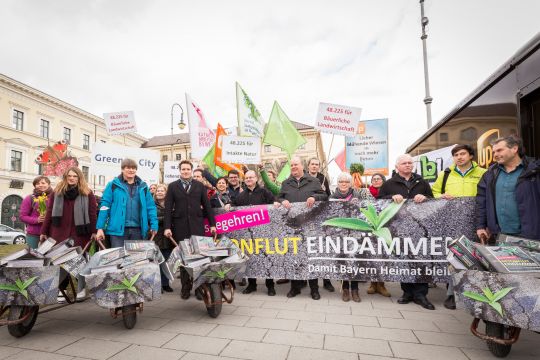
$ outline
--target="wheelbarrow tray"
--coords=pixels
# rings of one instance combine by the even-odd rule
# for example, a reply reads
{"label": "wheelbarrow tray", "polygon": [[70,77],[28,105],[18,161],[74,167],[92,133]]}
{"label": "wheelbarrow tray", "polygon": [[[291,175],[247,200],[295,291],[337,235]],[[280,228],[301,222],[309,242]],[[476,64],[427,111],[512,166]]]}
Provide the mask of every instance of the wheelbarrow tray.
{"label": "wheelbarrow tray", "polygon": [[[473,270],[457,271],[453,274],[454,288],[457,307],[463,309],[474,317],[487,321],[534,331],[540,331],[540,279],[529,275],[499,273]],[[496,309],[498,305],[476,300],[464,295],[464,292],[472,292],[486,297],[483,290],[487,288],[494,294],[505,289],[510,289],[506,295],[496,301],[500,306],[502,316]]]}
{"label": "wheelbarrow tray", "polygon": [[196,288],[205,283],[207,284],[218,283],[222,282],[226,279],[234,280],[242,278],[246,270],[246,261],[241,261],[237,262],[232,262],[228,263],[222,262],[213,262],[205,265],[197,269],[185,268],[193,279],[193,286]]}
{"label": "wheelbarrow tray", "polygon": [[[46,266],[42,267],[30,267],[18,268],[4,267],[0,268],[0,305],[10,306],[15,305],[25,306],[48,305],[56,304],[57,300],[60,270],[60,266]],[[27,287],[23,287],[22,291],[5,289],[5,287],[17,287],[17,281],[21,284],[30,281]],[[33,281],[29,280],[35,277]]]}
{"label": "wheelbarrow tray", "polygon": [[[112,272],[104,272],[92,274],[82,274],[85,278],[88,292],[98,305],[105,308],[116,308],[141,303],[148,301],[157,300],[161,298],[161,278],[158,264],[154,263],[148,263]],[[133,285],[130,290],[125,284],[134,280]]]}

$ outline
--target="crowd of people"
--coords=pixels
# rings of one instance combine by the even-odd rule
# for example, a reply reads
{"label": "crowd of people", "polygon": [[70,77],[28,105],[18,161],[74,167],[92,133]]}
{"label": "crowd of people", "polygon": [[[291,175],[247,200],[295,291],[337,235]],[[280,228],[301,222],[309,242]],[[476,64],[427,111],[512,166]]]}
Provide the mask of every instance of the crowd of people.
{"label": "crowd of people", "polygon": [[[331,191],[327,177],[320,172],[320,161],[314,157],[307,162],[307,170],[299,156],[290,160],[291,174],[281,183],[276,182],[276,173],[260,166],[258,171],[245,169],[243,181],[238,170],[231,170],[226,177],[216,178],[204,168],[195,168],[187,159],[179,163],[180,179],[168,184],[147,184],[137,176],[137,162],[125,158],[121,163],[120,175],[107,184],[100,200],[96,199],[80,170],[75,167],[68,169],[53,191],[46,176],[38,176],[33,182],[34,192],[23,200],[19,217],[26,225],[28,244],[35,249],[39,242],[51,237],[60,242],[71,237],[77,245],[84,246],[93,239],[104,241],[111,247],[122,247],[125,240],[153,239],[167,259],[173,248],[171,239],[182,241],[192,235],[205,235],[204,219],[208,220],[212,234],[216,232],[214,209],[219,208],[229,211],[234,207],[266,204],[290,209],[293,203],[303,202],[308,209],[318,201],[332,200],[356,203],[362,200],[390,199],[397,203],[409,200],[420,203],[432,198],[476,197],[477,211],[477,234],[480,241],[487,242],[500,233],[517,235],[540,240],[540,161],[526,158],[521,140],[513,135],[495,141],[493,145],[494,162],[487,171],[473,161],[474,149],[467,145],[457,145],[452,150],[453,164],[439,174],[433,186],[413,171],[414,165],[412,157],[406,154],[397,157],[394,174],[387,180],[383,174],[373,174],[370,187],[354,189],[352,176],[346,172],[339,174],[335,191]],[[400,305],[413,302],[431,311],[436,307],[427,299],[429,288],[427,283],[401,283],[403,294],[397,301]],[[313,300],[320,299],[318,279],[291,280],[287,297],[296,297],[308,283]],[[359,281],[346,280],[341,282],[341,297],[343,301],[360,302]],[[193,285],[186,271],[181,271],[181,298],[188,299]],[[383,282],[370,282],[367,293],[391,297]],[[265,279],[268,296],[276,296],[275,285],[290,281],[286,279]],[[444,307],[455,310],[453,285],[450,281]],[[250,278],[242,292],[247,294],[257,291],[257,279]],[[45,213],[39,213],[36,198],[47,195],[47,208]],[[168,279],[162,274],[162,291],[173,292]],[[323,287],[330,292],[336,291],[329,279],[323,279]]]}

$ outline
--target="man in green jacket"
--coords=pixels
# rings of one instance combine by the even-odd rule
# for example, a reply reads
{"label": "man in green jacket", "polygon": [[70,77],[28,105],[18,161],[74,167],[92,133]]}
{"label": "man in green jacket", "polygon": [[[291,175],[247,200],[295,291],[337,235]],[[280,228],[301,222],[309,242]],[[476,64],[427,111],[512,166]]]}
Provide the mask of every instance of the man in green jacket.
{"label": "man in green jacket", "polygon": [[[479,182],[486,170],[473,161],[474,154],[474,150],[470,145],[456,145],[451,151],[453,158],[453,163],[450,167],[439,173],[437,179],[432,187],[432,191],[435,198],[450,199],[457,197],[474,197],[477,193],[477,186]],[[444,306],[449,309],[456,309],[452,280],[448,283],[447,298],[444,303]]]}

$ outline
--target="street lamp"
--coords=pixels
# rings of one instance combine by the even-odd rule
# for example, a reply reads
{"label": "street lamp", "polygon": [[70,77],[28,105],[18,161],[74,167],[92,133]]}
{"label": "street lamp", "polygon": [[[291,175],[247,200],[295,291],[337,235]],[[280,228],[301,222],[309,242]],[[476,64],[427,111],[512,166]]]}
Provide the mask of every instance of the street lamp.
{"label": "street lamp", "polygon": [[430,95],[429,82],[428,68],[427,55],[427,49],[426,40],[428,36],[426,33],[425,29],[429,22],[429,20],[424,14],[424,0],[420,0],[421,13],[421,17],[422,35],[421,37],[423,46],[423,57],[424,67],[425,89],[426,96],[425,94],[424,102],[426,106],[427,122],[428,129],[430,129],[432,125],[431,106],[433,99]]}
{"label": "street lamp", "polygon": [[183,120],[183,116],[184,112],[182,106],[177,103],[174,103],[171,108],[171,162],[173,159],[173,145],[172,141],[173,133],[173,118],[175,105],[179,107],[181,112],[180,115],[180,121],[177,125],[181,131],[185,128],[185,124]]}

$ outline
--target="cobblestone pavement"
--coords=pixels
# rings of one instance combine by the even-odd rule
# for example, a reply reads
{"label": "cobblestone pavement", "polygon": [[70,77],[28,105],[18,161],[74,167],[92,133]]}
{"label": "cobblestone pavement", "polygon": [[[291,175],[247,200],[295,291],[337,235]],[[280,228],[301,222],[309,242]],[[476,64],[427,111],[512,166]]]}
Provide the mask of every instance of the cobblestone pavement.
{"label": "cobblestone pavement", "polygon": [[[178,292],[179,284],[175,281],[175,293],[166,295],[159,301],[146,303],[135,328],[131,330],[125,329],[121,320],[111,318],[107,309],[98,308],[91,300],[39,315],[33,331],[23,338],[17,339],[10,336],[5,327],[0,327],[0,359],[56,359],[122,359],[181,360],[202,359],[289,359],[334,360],[345,359],[368,360],[403,359],[472,359],[494,359],[485,344],[468,332],[472,317],[461,311],[446,310],[442,305],[446,290],[442,285],[430,291],[429,297],[436,307],[436,311],[425,310],[414,304],[400,305],[395,302],[400,294],[399,284],[387,284],[393,298],[365,294],[366,284],[360,284],[362,303],[342,302],[339,292],[329,293],[321,288],[321,300],[313,301],[309,296],[309,289],[303,289],[302,294],[292,299],[285,297],[289,284],[277,285],[277,297],[267,297],[264,285],[259,284],[259,291],[249,295],[237,294],[232,305],[224,304],[222,314],[216,319],[209,318],[203,304],[193,297],[187,301],[181,300]],[[513,347],[508,359],[539,359],[538,345],[539,335],[523,330],[520,340]]]}

